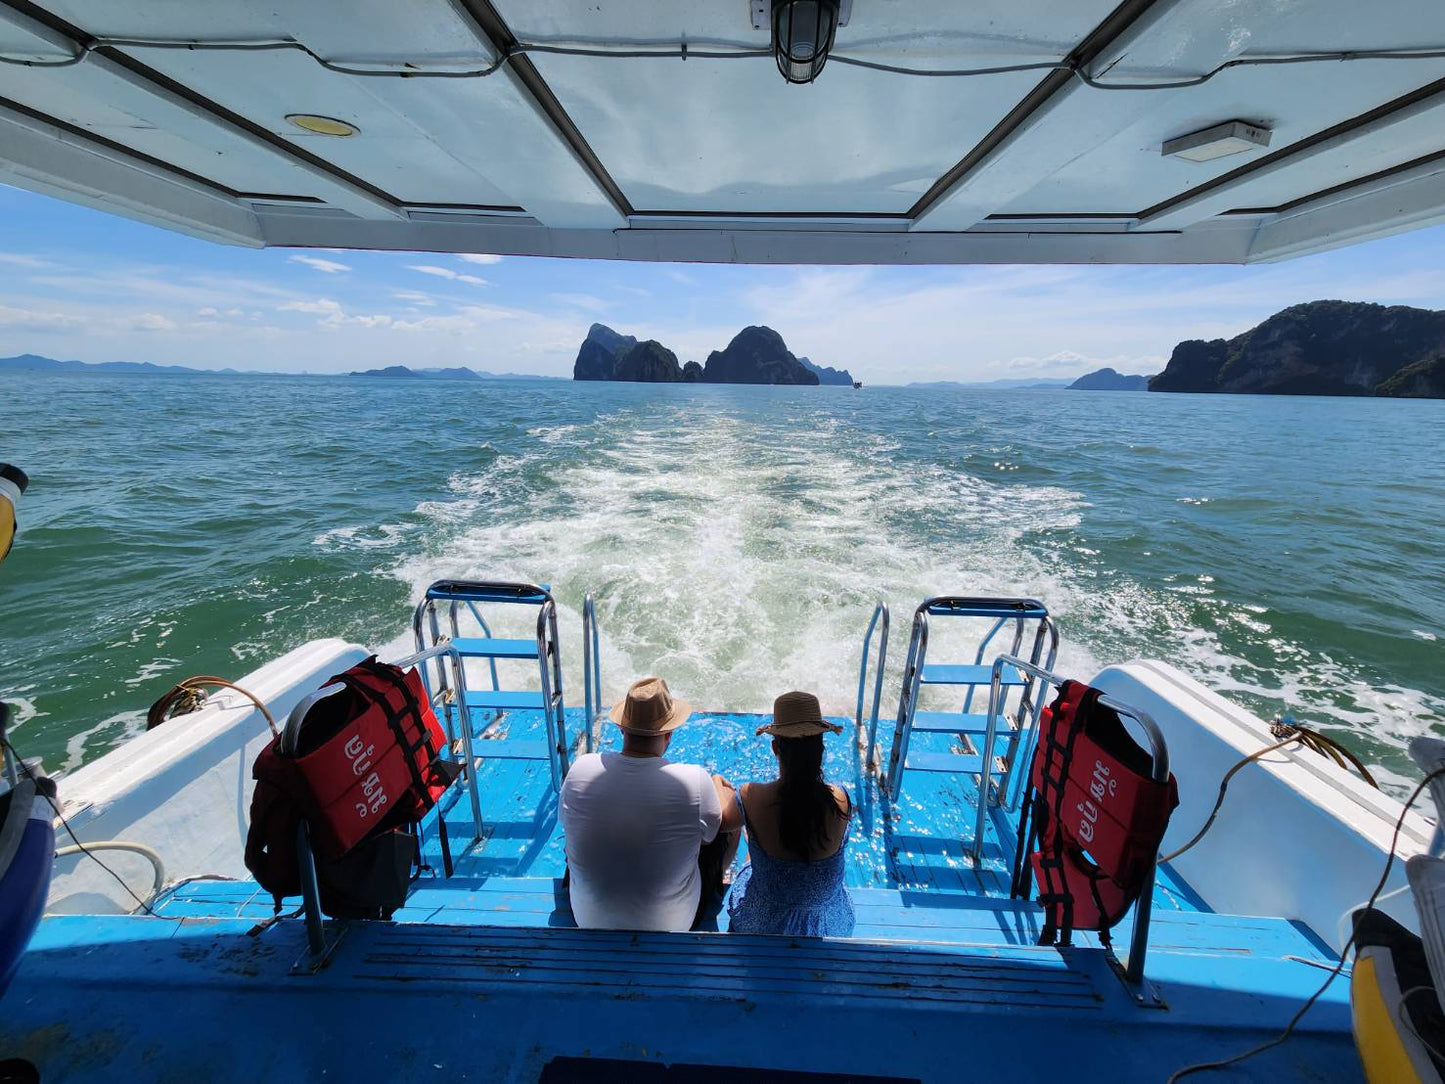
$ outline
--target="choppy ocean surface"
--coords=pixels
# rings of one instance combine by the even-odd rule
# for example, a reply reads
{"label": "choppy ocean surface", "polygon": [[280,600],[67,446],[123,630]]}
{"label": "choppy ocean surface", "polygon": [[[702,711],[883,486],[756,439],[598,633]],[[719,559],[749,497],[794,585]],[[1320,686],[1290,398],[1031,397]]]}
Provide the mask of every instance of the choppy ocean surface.
{"label": "choppy ocean surface", "polygon": [[[238,677],[313,637],[340,636],[379,648],[404,649],[410,609],[427,583],[441,577],[522,578],[552,583],[560,601],[569,702],[580,702],[580,610],[585,591],[598,595],[605,694],[611,700],[634,675],[658,672],[699,708],[757,710],[791,687],[816,690],[830,709],[851,715],[862,632],[878,597],[894,607],[893,671],[900,667],[911,609],[926,594],[976,592],[1036,595],[1061,618],[1063,669],[1084,676],[1104,663],[1144,657],[1167,660],[1263,716],[1286,712],[1340,735],[1398,786],[1408,769],[1402,745],[1416,733],[1445,731],[1445,403],[1357,399],[1183,396],[1031,390],[819,389],[243,377],[49,376],[0,379],[0,455],[31,473],[16,550],[0,570],[0,695],[17,706],[16,744],[54,769],[90,760],[143,729],[145,708],[179,678],[203,672]],[[964,652],[936,631],[931,658]]]}

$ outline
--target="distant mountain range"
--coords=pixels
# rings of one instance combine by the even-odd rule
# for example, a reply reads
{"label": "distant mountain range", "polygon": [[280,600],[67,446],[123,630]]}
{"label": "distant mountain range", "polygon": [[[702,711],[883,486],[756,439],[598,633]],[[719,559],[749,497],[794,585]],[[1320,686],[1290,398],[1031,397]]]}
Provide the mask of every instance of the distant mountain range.
{"label": "distant mountain range", "polygon": [[345,375],[356,377],[395,379],[462,380],[474,381],[510,379],[517,380],[553,380],[562,378],[529,374],[495,373],[462,367],[434,367],[414,369],[403,365],[393,365],[382,368],[351,372]]}
{"label": "distant mountain range", "polygon": [[1072,382],[1071,378],[1024,378],[1020,379],[1000,379],[978,382],[940,381],[910,383],[906,387],[915,388],[923,388],[1012,389],[1035,388],[1060,388],[1069,386]]}
{"label": "distant mountain range", "polygon": [[203,369],[174,365],[158,365],[148,362],[114,362],[90,363],[73,360],[62,361],[34,354],[25,354],[0,359],[0,372],[135,373],[165,375],[239,375],[240,371],[232,368],[216,369]]}
{"label": "distant mountain range", "polygon": [[608,326],[594,322],[579,349],[574,366],[573,380],[666,383],[708,383],[794,385],[854,385],[849,371],[814,365],[809,359],[793,356],[777,331],[765,326],[750,326],[737,333],[724,350],[711,352],[704,366],[692,360],[681,366],[675,354],[656,340],[639,341],[632,335],[623,335]]}
{"label": "distant mountain range", "polygon": [[37,373],[124,374],[207,376],[224,375],[305,376],[355,376],[412,379],[514,380],[551,380],[560,378],[526,374],[494,373],[461,367],[412,369],[401,365],[345,374],[288,373],[238,370],[234,368],[206,369],[176,365],[159,365],[148,362],[109,362],[93,363],[74,360],[58,360],[34,354],[25,354],[0,359],[0,373]]}

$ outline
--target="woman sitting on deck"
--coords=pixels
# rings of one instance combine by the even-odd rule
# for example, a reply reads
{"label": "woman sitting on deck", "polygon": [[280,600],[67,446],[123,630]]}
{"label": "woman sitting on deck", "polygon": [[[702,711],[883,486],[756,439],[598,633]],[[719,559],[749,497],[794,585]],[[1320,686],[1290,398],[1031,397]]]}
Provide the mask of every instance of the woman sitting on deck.
{"label": "woman sitting on deck", "polygon": [[854,912],[844,884],[846,839],[852,811],[847,791],[823,781],[823,732],[841,733],[842,728],[823,719],[816,696],[792,691],[775,699],[772,723],[756,731],[773,735],[772,747],[780,770],[775,782],[745,784],[736,795],[747,835],[749,862],[735,880],[728,902],[730,928],[733,932],[846,937],[854,930]]}

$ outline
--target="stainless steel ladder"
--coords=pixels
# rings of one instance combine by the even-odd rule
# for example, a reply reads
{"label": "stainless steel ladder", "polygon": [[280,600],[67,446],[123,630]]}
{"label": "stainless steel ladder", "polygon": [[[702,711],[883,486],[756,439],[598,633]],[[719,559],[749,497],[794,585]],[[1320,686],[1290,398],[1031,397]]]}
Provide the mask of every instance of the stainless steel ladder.
{"label": "stainless steel ladder", "polygon": [[[413,630],[418,652],[448,641],[461,659],[487,659],[492,689],[461,691],[458,720],[477,757],[488,758],[549,761],[553,787],[559,790],[569,766],[569,748],[565,725],[562,673],[555,601],[547,585],[493,581],[441,580],[429,586],[413,615]],[[511,639],[494,637],[480,607],[498,604],[537,606],[535,638]],[[487,738],[486,732],[509,711],[541,711],[547,731],[545,740]],[[498,660],[538,660],[540,691],[501,689],[496,664]],[[464,608],[480,628],[479,636],[462,636],[459,617]],[[439,669],[438,678],[444,691],[447,687],[447,674]],[[448,712],[449,738],[458,737],[450,730],[452,719]]]}
{"label": "stainless steel ladder", "polygon": [[[1039,677],[1013,666],[986,666],[983,660],[991,642],[1007,624],[1014,628],[1009,655],[1019,656],[1029,627],[1034,629],[1029,663],[1051,669],[1058,654],[1058,630],[1043,603],[1033,599],[959,596],[940,596],[924,600],[915,611],[888,768],[879,785],[893,802],[900,796],[905,771],[973,774],[979,777],[980,807],[986,802],[995,763],[1000,767],[1000,787],[1010,809],[1023,792],[1013,778],[1013,767],[1029,754],[1020,752],[1032,739],[1043,704]],[[928,664],[929,617],[974,618],[993,622],[979,644],[972,665]],[[961,711],[919,711],[917,706],[922,685],[960,686],[967,690]],[[956,735],[974,748],[972,753],[908,753],[913,731]],[[988,712],[972,712],[974,693],[980,686],[992,687]],[[1008,694],[1017,687],[1021,692],[1011,718],[1004,718]],[[1004,751],[994,748],[1000,738],[1008,741]],[[874,750],[870,733],[869,756]]]}

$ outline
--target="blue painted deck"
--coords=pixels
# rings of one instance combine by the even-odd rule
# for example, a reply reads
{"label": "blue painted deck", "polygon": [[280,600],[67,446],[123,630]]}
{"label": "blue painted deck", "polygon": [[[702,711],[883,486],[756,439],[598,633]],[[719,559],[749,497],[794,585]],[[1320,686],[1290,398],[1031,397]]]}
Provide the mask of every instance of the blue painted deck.
{"label": "blue painted deck", "polygon": [[[327,965],[316,973],[292,974],[305,949],[300,919],[284,919],[255,934],[272,901],[251,882],[198,880],[174,888],[155,908],[160,917],[48,918],[0,1011],[0,1050],[37,1061],[46,1081],[204,1075],[214,1080],[443,1078],[469,1080],[592,1080],[571,1059],[833,1073],[890,1080],[951,1080],[997,1072],[1027,1081],[1050,1073],[1161,1080],[1180,1065],[1235,1053],[1276,1034],[1335,962],[1311,933],[1287,921],[1214,914],[1166,868],[1157,887],[1147,974],[1165,1007],[1139,1007],[1092,936],[1068,950],[1036,946],[1041,914],[1035,904],[1007,899],[1014,831],[995,810],[977,870],[961,854],[973,822],[972,780],[946,774],[913,773],[893,817],[866,782],[848,719],[844,736],[829,740],[828,775],[849,787],[858,809],[846,866],[859,924],[851,940],[769,938],[721,933],[647,934],[576,930],[561,883],[563,853],[547,762],[483,756],[478,774],[486,829],[474,846],[469,804],[463,793],[445,806],[457,870],[444,879],[434,830],[426,831],[427,872],[393,922],[347,924]],[[1339,980],[1305,1019],[1294,1039],[1236,1071],[1241,1079],[1359,1079],[1349,1031],[1347,982]],[[772,761],[755,715],[697,715],[674,739],[672,759],[705,763],[737,782],[767,777]],[[501,744],[542,740],[541,713],[521,710],[490,726],[490,712],[474,721]],[[918,732],[913,750],[934,755],[960,750],[955,735]],[[641,1064],[623,1064],[613,1080],[634,1077]],[[567,712],[573,735],[581,712]]]}

